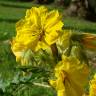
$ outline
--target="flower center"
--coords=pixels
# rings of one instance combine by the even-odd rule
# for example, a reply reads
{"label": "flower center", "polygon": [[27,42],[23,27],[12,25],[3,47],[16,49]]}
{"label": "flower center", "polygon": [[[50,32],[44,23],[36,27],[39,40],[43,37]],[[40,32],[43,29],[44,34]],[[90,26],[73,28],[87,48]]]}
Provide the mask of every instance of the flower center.
{"label": "flower center", "polygon": [[44,35],[44,30],[40,33],[39,40],[42,41],[43,37],[45,34]]}

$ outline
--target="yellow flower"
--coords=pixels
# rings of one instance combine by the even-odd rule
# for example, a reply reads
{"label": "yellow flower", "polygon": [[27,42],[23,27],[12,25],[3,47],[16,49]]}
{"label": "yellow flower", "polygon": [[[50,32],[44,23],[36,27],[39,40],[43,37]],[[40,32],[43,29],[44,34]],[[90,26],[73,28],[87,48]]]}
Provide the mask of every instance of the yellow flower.
{"label": "yellow flower", "polygon": [[76,58],[71,56],[68,57],[63,55],[62,57],[62,61],[59,62],[55,68],[55,77],[58,79],[54,80],[51,80],[49,81],[52,86],[57,90],[57,95],[60,96],[82,96],[84,93],[84,87],[87,82],[87,78],[89,73],[89,70],[87,64],[83,63],[79,63],[81,62]]}
{"label": "yellow flower", "polygon": [[15,53],[21,52],[25,50],[30,49],[33,51],[38,51],[40,48],[45,49],[49,46],[57,41],[59,35],[61,30],[62,30],[63,24],[62,20],[61,22],[61,17],[58,11],[56,10],[55,10],[48,12],[47,8],[43,6],[42,6],[38,8],[36,7],[32,7],[32,8],[27,10],[25,18],[20,20],[21,21],[17,22],[16,27],[17,34],[15,38],[13,39],[12,44],[12,50],[15,55],[19,55]]}
{"label": "yellow flower", "polygon": [[96,96],[96,74],[95,74],[93,79],[90,81],[90,85],[89,96]]}

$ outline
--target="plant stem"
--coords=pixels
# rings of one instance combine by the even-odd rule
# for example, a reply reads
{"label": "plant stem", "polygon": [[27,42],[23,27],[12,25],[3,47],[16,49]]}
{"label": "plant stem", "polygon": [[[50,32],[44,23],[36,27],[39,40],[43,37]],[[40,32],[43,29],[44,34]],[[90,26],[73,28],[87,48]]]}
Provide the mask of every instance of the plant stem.
{"label": "plant stem", "polygon": [[57,63],[60,58],[59,53],[58,55],[58,50],[56,44],[57,43],[55,43],[51,45],[51,49],[54,59],[55,57],[55,59]]}

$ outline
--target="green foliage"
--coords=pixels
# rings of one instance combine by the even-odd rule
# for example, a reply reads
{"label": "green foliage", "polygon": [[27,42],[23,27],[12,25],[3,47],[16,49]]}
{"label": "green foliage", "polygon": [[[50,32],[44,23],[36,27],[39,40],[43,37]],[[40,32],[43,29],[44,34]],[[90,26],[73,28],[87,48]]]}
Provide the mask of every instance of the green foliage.
{"label": "green foliage", "polygon": [[44,4],[48,4],[54,2],[54,0],[36,0],[39,2],[37,3]]}
{"label": "green foliage", "polygon": [[[52,63],[54,63],[54,62],[52,62],[53,61],[52,58],[50,56],[47,52],[43,51],[42,50],[39,52],[38,53],[32,53],[32,52],[30,52],[30,50],[25,53],[24,56],[25,58],[27,58],[30,62],[27,62],[30,63],[30,62],[33,63],[28,65],[28,66],[20,66],[20,65],[16,66],[13,67],[13,65],[10,64],[10,67],[9,68],[12,70],[10,72],[7,72],[7,70],[3,73],[3,70],[0,70],[2,72],[2,74],[1,74],[1,78],[0,78],[0,95],[2,95],[2,96],[34,96],[35,95],[35,96],[38,96],[38,93],[42,95],[39,95],[39,96],[43,96],[44,95],[44,96],[49,96],[48,94],[50,94],[50,96],[53,96],[54,93],[52,92],[53,90],[50,87],[46,90],[46,86],[48,86],[48,80],[49,80],[51,74],[52,75],[52,71],[51,71],[52,69],[50,69],[51,67],[50,66],[54,65]],[[6,56],[6,61],[8,61],[13,58],[13,56],[11,57],[10,51],[9,50],[7,50],[7,47],[5,47],[4,49],[1,49],[5,51],[2,51],[4,57]],[[7,53],[8,55],[10,55],[10,56],[7,57],[6,55],[6,51],[8,51],[9,53]],[[5,68],[8,68],[8,66],[7,65],[9,65],[9,64],[6,64]],[[13,63],[12,60],[11,60],[12,64],[14,64],[14,61],[15,59],[13,60]],[[6,77],[6,75],[10,74],[11,73],[12,74]],[[42,87],[42,85],[44,86],[44,88],[40,88],[40,86]],[[43,82],[43,84],[40,85],[41,82]],[[43,89],[43,90],[46,90],[45,92],[44,91],[41,91]],[[30,60],[29,60],[29,57],[31,57]],[[5,76],[3,77],[2,74]],[[31,55],[28,57],[28,55]],[[5,59],[5,58],[2,58],[2,59]],[[6,75],[3,74],[6,73]],[[11,67],[13,68],[11,69]],[[38,90],[40,90],[39,92]],[[49,90],[48,92],[47,90]],[[49,62],[49,61],[51,61]],[[2,68],[4,68],[2,67]],[[13,70],[13,72],[12,71]],[[49,92],[49,91],[51,91]],[[30,94],[28,95],[28,94]],[[5,56],[4,55],[5,55]],[[27,56],[27,57],[26,56]],[[31,60],[31,61],[30,60]],[[9,62],[8,62],[9,63]],[[12,73],[11,72],[12,72]],[[12,75],[13,74],[13,75]],[[12,76],[11,75],[12,75]],[[10,76],[11,76],[11,77]],[[9,77],[10,77],[10,78]],[[4,78],[4,79],[3,79]],[[8,78],[9,78],[9,79]],[[7,79],[7,80],[6,80]],[[32,91],[33,90],[33,91]],[[38,91],[38,92],[37,91]],[[46,95],[47,94],[47,95]]]}
{"label": "green foliage", "polygon": [[[15,58],[13,58],[13,55],[10,49],[8,48],[10,48],[9,44],[4,43],[4,44],[1,45],[0,50],[1,48],[0,54],[3,54],[1,55],[0,55],[2,63],[2,66],[0,68],[1,73],[0,82],[0,95],[5,96],[35,96],[33,95],[38,96],[38,94],[40,94],[39,96],[53,96],[53,94],[54,94],[52,89],[50,88],[46,89],[46,87],[45,86],[43,89],[42,84],[40,89],[40,85],[38,87],[38,83],[40,84],[42,82],[43,82],[43,85],[47,85],[48,87],[48,76],[50,79],[50,76],[52,73],[50,69],[51,68],[50,66],[55,62],[52,62],[52,58],[50,56],[47,52],[41,50],[40,52],[34,53],[30,52],[30,50],[25,53],[24,56],[25,58],[27,55],[27,59],[29,58],[28,55],[30,55],[32,64],[27,65],[29,66],[23,66],[25,67],[19,66],[21,65],[16,66]],[[4,68],[8,68],[6,69],[4,71]],[[46,91],[41,91],[41,90],[45,90]],[[25,74],[25,75],[22,74],[26,73]],[[5,64],[3,64],[4,62]],[[4,65],[6,64],[6,66]],[[37,84],[34,84],[35,83]]]}
{"label": "green foliage", "polygon": [[72,0],[64,0],[64,6],[69,6]]}
{"label": "green foliage", "polygon": [[[0,79],[0,95],[5,96],[37,96],[39,95],[36,93],[38,93],[38,92],[35,91],[41,90],[43,90],[41,89],[45,90],[46,87],[45,85],[45,88],[40,88],[40,87],[39,83],[35,83],[39,81],[40,83],[40,80],[37,79],[40,79],[40,74],[38,73],[39,75],[39,78],[35,78],[37,77],[37,74],[35,74],[36,73],[38,72],[36,72],[34,73],[34,71],[33,74],[28,75],[24,76],[21,75],[21,72],[18,73],[17,72],[12,80],[8,80],[6,81],[1,78]],[[54,92],[51,91],[54,91],[50,88],[47,88],[47,91],[44,92],[44,91],[39,91],[39,93],[40,94],[42,95],[40,95],[39,96],[43,96],[43,95],[46,96],[50,96],[49,95],[45,95],[47,94],[49,93],[50,95],[51,96],[53,96]],[[35,89],[35,90],[32,89],[36,88]],[[43,83],[46,84],[48,83]]]}
{"label": "green foliage", "polygon": [[94,12],[96,15],[96,0],[88,0],[88,4],[90,9],[90,11]]}

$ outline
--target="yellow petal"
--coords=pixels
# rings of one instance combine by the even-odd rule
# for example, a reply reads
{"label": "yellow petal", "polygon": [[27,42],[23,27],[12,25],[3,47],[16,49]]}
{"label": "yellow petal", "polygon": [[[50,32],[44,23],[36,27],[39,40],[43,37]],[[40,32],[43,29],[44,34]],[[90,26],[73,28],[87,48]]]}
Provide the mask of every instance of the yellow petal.
{"label": "yellow petal", "polygon": [[49,47],[45,42],[41,42],[39,41],[35,49],[35,51],[39,51],[37,50],[42,49],[44,50],[49,49]]}
{"label": "yellow petal", "polygon": [[96,75],[95,73],[94,77],[90,82],[89,95],[90,96],[96,96]]}
{"label": "yellow petal", "polygon": [[61,21],[60,17],[61,19],[61,16],[60,16],[58,11],[52,10],[54,11],[49,12],[46,18],[46,22],[47,22],[45,26],[45,30],[47,28],[49,28],[53,26],[59,22],[57,21]]}
{"label": "yellow petal", "polygon": [[46,43],[50,45],[56,42],[59,36],[59,33],[54,31],[52,32],[48,33],[50,34],[45,34],[45,41],[48,42]]}
{"label": "yellow petal", "polygon": [[57,96],[66,96],[65,91],[64,90],[61,90],[57,91]]}

